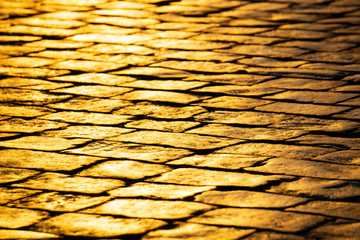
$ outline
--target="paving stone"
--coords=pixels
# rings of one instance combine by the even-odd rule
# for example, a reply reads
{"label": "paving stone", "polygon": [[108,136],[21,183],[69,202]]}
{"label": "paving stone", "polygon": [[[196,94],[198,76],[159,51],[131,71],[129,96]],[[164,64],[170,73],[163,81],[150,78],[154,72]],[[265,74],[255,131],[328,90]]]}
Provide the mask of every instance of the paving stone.
{"label": "paving stone", "polygon": [[[165,31],[152,29],[148,29],[143,31],[144,33],[153,35],[155,38],[156,39],[160,38],[171,39],[185,39],[196,35],[198,34],[194,32],[190,32],[175,30],[169,30]],[[173,19],[171,20],[172,22],[174,17],[179,17],[179,15],[171,15],[173,14],[167,16]],[[166,17],[166,14],[162,14],[159,18],[162,19],[160,18]],[[199,21],[199,18],[195,18],[193,19],[198,19]]]}
{"label": "paving stone", "polygon": [[26,168],[41,169],[51,171],[70,171],[91,164],[95,162],[104,159],[102,158],[86,156],[83,156],[46,152],[26,150],[9,149],[5,149],[0,151],[0,166],[8,167],[21,168]]}
{"label": "paving stone", "polygon": [[12,77],[14,78],[10,78],[2,79],[0,82],[0,87],[20,88],[24,89],[39,90],[50,90],[60,88],[73,86],[69,83],[56,83],[48,81],[35,79],[28,78],[24,78]]}
{"label": "paving stone", "polygon": [[337,146],[354,149],[360,149],[360,139],[358,138],[351,138],[335,137],[323,135],[311,134],[306,134],[308,135],[300,136],[300,137],[288,140],[289,141],[294,142],[298,144],[313,145],[333,146]]}
{"label": "paving stone", "polygon": [[0,89],[0,101],[5,102],[9,102],[13,103],[15,102],[22,103],[30,105],[43,105],[43,104],[55,102],[66,99],[70,97],[70,95],[58,95],[48,94],[40,91],[30,90],[25,90],[9,88],[2,88],[4,89]]}
{"label": "paving stone", "polygon": [[309,91],[285,91],[287,92],[278,93],[274,95],[265,97],[263,98],[275,100],[276,99],[287,100],[291,100],[299,102],[310,102],[314,103],[331,104],[346,100],[352,98],[356,96],[358,96],[358,94],[345,93],[335,92],[329,92]]}
{"label": "paving stone", "polygon": [[127,53],[135,53],[141,55],[149,55],[154,53],[156,52],[152,49],[142,46],[127,45],[109,44],[98,44],[93,46],[85,48],[80,49],[79,51],[89,52],[100,53],[114,54]]}
{"label": "paving stone", "polygon": [[334,42],[314,41],[287,41],[282,43],[276,44],[276,46],[289,47],[297,47],[311,50],[315,51],[319,51],[332,52],[342,51],[355,46],[355,45],[351,43],[338,42]]}
{"label": "paving stone", "polygon": [[208,41],[187,40],[169,39],[154,39],[156,40],[151,40],[143,43],[146,44],[144,45],[154,48],[163,48],[172,49],[191,50],[209,50],[225,48],[232,46],[232,44],[228,43],[219,43]]}
{"label": "paving stone", "polygon": [[305,230],[325,220],[325,217],[313,215],[279,211],[275,210],[255,209],[222,208],[207,212],[203,214],[188,220],[189,222],[198,223],[222,225],[228,226],[247,227],[266,229],[269,229],[284,232],[297,232]]}
{"label": "paving stone", "polygon": [[65,50],[59,49],[61,50],[47,50],[35,53],[28,54],[28,56],[35,57],[39,57],[59,59],[86,59],[91,58],[94,54],[95,53],[78,52],[80,51],[70,50]]}
{"label": "paving stone", "polygon": [[353,109],[344,113],[340,114],[337,114],[333,116],[336,117],[349,119],[352,119],[357,120],[355,119],[360,119],[360,110],[358,108],[354,108],[356,109]]}
{"label": "paving stone", "polygon": [[352,222],[347,220],[339,219],[339,220],[325,224],[315,229],[310,232],[309,237],[313,237],[314,238],[318,237],[327,238],[332,239],[330,238],[337,239],[335,238],[347,240],[355,239],[360,237],[359,231],[360,225],[360,223],[356,222]]}
{"label": "paving stone", "polygon": [[282,121],[274,124],[269,127],[295,129],[300,129],[312,131],[317,131],[338,132],[342,132],[346,131],[351,130],[358,127],[359,125],[360,124],[354,121],[342,120],[332,120],[316,118],[305,117],[299,116],[300,117],[295,117],[291,119]]}
{"label": "paving stone", "polygon": [[188,121],[158,121],[147,119],[143,119],[141,120],[133,121],[126,124],[125,127],[128,128],[144,129],[151,130],[157,130],[169,132],[183,132],[188,129],[196,126],[200,124],[200,123]]}
{"label": "paving stone", "polygon": [[359,106],[360,104],[360,98],[355,98],[353,99],[352,99],[339,103],[339,105],[346,105],[355,106]]}
{"label": "paving stone", "polygon": [[40,132],[46,130],[52,129],[56,129],[68,126],[68,124],[55,122],[51,121],[41,120],[39,119],[25,120],[18,118],[12,118],[12,119],[5,121],[0,121],[0,131],[5,132],[22,132],[29,133]]}
{"label": "paving stone", "polygon": [[3,75],[30,78],[53,77],[67,74],[71,71],[65,70],[54,70],[38,68],[24,68],[4,67],[0,67],[0,73]]}
{"label": "paving stone", "polygon": [[65,29],[57,28],[39,27],[35,26],[15,25],[17,26],[12,26],[2,29],[0,29],[0,33],[1,32],[9,34],[18,34],[35,35],[40,36],[59,37],[64,37],[73,35],[77,33],[78,32],[74,29]]}
{"label": "paving stone", "polygon": [[265,68],[253,67],[249,67],[245,69],[249,73],[255,74],[270,75],[278,76],[283,77],[307,78],[324,79],[334,79],[338,78],[342,76],[342,73],[338,71],[334,70],[322,69],[313,69],[291,68]]}
{"label": "paving stone", "polygon": [[4,45],[1,45],[0,48],[0,53],[2,54],[15,55],[19,56],[18,55],[28,54],[29,53],[41,51],[45,49],[44,47],[39,47],[35,48],[23,46]]}
{"label": "paving stone", "polygon": [[130,17],[142,19],[147,18],[152,18],[156,15],[151,12],[138,9],[103,9],[99,10],[95,10],[90,12],[95,15],[106,16],[113,16]]}
{"label": "paving stone", "polygon": [[123,197],[145,197],[159,199],[181,199],[195,195],[195,194],[214,189],[214,187],[210,186],[187,186],[183,185],[161,184],[149,183],[143,182],[139,182],[141,183],[136,183],[127,187],[120,188],[109,191],[110,196]]}
{"label": "paving stone", "polygon": [[117,237],[121,235],[136,234],[141,234],[153,229],[166,225],[167,223],[159,220],[149,219],[118,218],[116,218],[105,216],[92,215],[75,213],[67,213],[60,215],[39,223],[32,227],[33,230],[44,232],[49,232],[62,235],[76,237],[84,236],[87,237],[98,238]]}
{"label": "paving stone", "polygon": [[261,2],[257,3],[250,3],[243,6],[241,6],[238,8],[237,9],[245,11],[253,10],[257,10],[262,9],[262,11],[271,11],[283,9],[288,7],[290,5],[287,3],[282,3],[264,2]]}
{"label": "paving stone", "polygon": [[74,147],[77,145],[86,143],[86,142],[90,140],[82,139],[68,139],[56,137],[31,136],[25,136],[23,137],[11,140],[5,140],[1,142],[0,143],[0,147],[15,148],[25,149],[40,150],[51,151],[64,150],[69,148]]}
{"label": "paving stone", "polygon": [[217,75],[194,75],[190,76],[184,80],[198,80],[208,82],[210,82],[228,84],[232,84],[242,86],[246,86],[255,84],[272,78],[274,77],[270,76],[252,75],[246,74],[221,74]]}
{"label": "paving stone", "polygon": [[304,60],[314,61],[327,62],[346,63],[353,63],[358,62],[360,58],[360,54],[353,54],[340,52],[335,53],[333,52],[329,53],[325,52],[319,52],[315,53],[311,53],[297,57],[298,58]]}
{"label": "paving stone", "polygon": [[203,122],[232,124],[255,125],[268,125],[272,123],[276,123],[285,120],[290,119],[294,117],[293,115],[282,114],[276,113],[267,113],[247,111],[243,111],[239,112],[235,111],[211,111],[213,112],[208,112],[197,115],[194,118],[198,121]]}
{"label": "paving stone", "polygon": [[63,40],[40,40],[42,41],[38,41],[25,44],[24,46],[33,47],[45,47],[48,49],[67,49],[65,50],[71,49],[75,49],[87,47],[93,44],[91,43],[82,42],[78,42]]}
{"label": "paving stone", "polygon": [[61,130],[56,130],[43,132],[41,135],[44,136],[54,137],[73,138],[83,138],[98,139],[100,140],[105,139],[109,137],[113,137],[126,133],[132,132],[134,130],[123,128],[115,127],[93,126],[83,126],[79,125],[77,126],[71,126],[65,129]]}
{"label": "paving stone", "polygon": [[170,91],[140,90],[136,90],[129,93],[126,93],[118,97],[111,99],[131,100],[135,100],[139,101],[144,100],[160,102],[170,102],[182,104],[188,104],[192,102],[198,101],[207,97],[203,97],[192,94],[174,92]]}
{"label": "paving stone", "polygon": [[110,73],[113,74],[128,75],[153,76],[161,78],[170,78],[168,77],[175,78],[181,78],[186,77],[190,75],[190,73],[185,71],[172,69],[162,68],[150,67],[152,68],[144,67],[136,67],[125,70],[117,71]]}
{"label": "paving stone", "polygon": [[179,148],[200,149],[212,149],[227,146],[241,142],[241,140],[236,140],[236,139],[205,136],[195,134],[181,133],[166,132],[154,131],[139,131],[135,132],[126,134],[116,137],[109,138],[108,140],[119,141],[140,143],[162,145],[167,145]]}
{"label": "paving stone", "polygon": [[[344,27],[343,25],[339,24],[324,24],[312,22],[308,23],[303,22],[299,23],[291,23],[282,25],[278,28],[283,29],[296,29],[305,30],[324,31],[328,31],[335,30],[335,31],[339,28]],[[316,43],[315,41],[314,43]]]}
{"label": "paving stone", "polygon": [[306,133],[306,132],[298,130],[294,130],[270,128],[244,128],[236,127],[220,124],[209,124],[202,127],[193,129],[186,132],[191,133],[211,135],[228,137],[241,139],[252,140],[264,140],[279,141],[299,136]]}
{"label": "paving stone", "polygon": [[[55,19],[72,20],[80,20],[88,18],[92,15],[86,12],[77,12],[64,10],[60,11],[59,10],[55,12],[44,13],[38,16],[45,19],[49,18],[51,19]],[[77,29],[79,29],[78,27]]]}
{"label": "paving stone", "polygon": [[235,42],[245,44],[271,44],[282,39],[278,38],[262,37],[258,36],[238,35],[219,34],[213,33],[202,33],[200,34],[195,36],[190,39],[191,40],[212,41],[216,41]]}
{"label": "paving stone", "polygon": [[74,112],[69,111],[65,112],[59,112],[51,114],[46,115],[41,117],[40,118],[48,120],[54,120],[67,122],[74,123],[86,124],[86,123],[102,125],[114,125],[127,122],[130,121],[131,116],[125,115],[117,115],[98,113],[78,112]]}
{"label": "paving stone", "polygon": [[222,205],[232,207],[245,207],[254,208],[252,207],[261,208],[280,208],[289,207],[303,203],[309,199],[304,198],[282,195],[267,193],[251,191],[241,190],[235,191],[208,191],[196,196],[195,201],[203,202],[210,204]]}
{"label": "paving stone", "polygon": [[230,95],[247,96],[259,96],[282,92],[283,90],[272,88],[253,86],[247,86],[227,85],[223,85],[219,86],[207,86],[193,90],[195,92],[204,92],[217,93],[221,93]]}
{"label": "paving stone", "polygon": [[[131,103],[127,101],[120,100],[106,99],[97,98],[81,96],[79,97],[73,98],[65,102],[61,102],[47,105],[47,107],[51,108],[67,110],[83,110],[93,112],[107,113],[119,108],[125,107],[131,105]],[[0,108],[1,110],[1,105]]]}
{"label": "paving stone", "polygon": [[13,184],[11,185],[17,187],[22,187],[34,189],[40,189],[54,191],[77,192],[87,194],[96,194],[101,193],[105,191],[119,187],[125,185],[121,180],[113,179],[104,179],[74,176],[64,174],[56,173],[44,173],[21,183]]}
{"label": "paving stone", "polygon": [[[101,4],[100,4],[96,6],[100,8],[111,9],[145,9],[150,7],[154,7],[154,5],[150,3],[151,2],[151,1],[146,1],[132,2],[123,1],[119,2],[105,2]],[[153,1],[155,4],[156,2],[157,1]],[[150,2],[148,3],[147,3],[145,2]]]}
{"label": "paving stone", "polygon": [[98,142],[93,142],[82,148],[66,151],[70,153],[91,155],[103,157],[120,158],[125,158],[135,160],[140,160],[154,162],[164,162],[186,156],[191,154],[191,152],[187,150],[183,149],[179,149],[148,145],[132,144],[118,142],[108,141],[102,141]]}
{"label": "paving stone", "polygon": [[347,218],[352,219],[359,220],[360,216],[359,212],[360,210],[360,204],[358,203],[346,202],[324,201],[312,201],[299,206],[288,208],[285,210],[303,212],[315,213],[324,215],[329,216],[333,216],[343,218]]}
{"label": "paving stone", "polygon": [[148,27],[148,28],[152,29],[163,30],[169,30],[188,31],[192,31],[194,32],[203,31],[213,27],[217,26],[217,24],[207,23],[203,23],[183,22],[163,22],[161,23],[155,24]]}
{"label": "paving stone", "polygon": [[[159,21],[155,19],[140,19],[121,17],[106,17],[102,16],[100,17],[96,17],[88,19],[87,20],[88,22],[93,23],[102,24],[106,24],[123,27],[127,27],[144,28],[150,25],[156,24],[160,22]],[[135,41],[128,39],[126,39],[126,36],[117,36],[121,38],[115,42],[117,43],[121,43],[125,44],[134,43]],[[141,38],[136,39],[136,41],[145,41],[153,38],[149,37],[147,39]],[[101,40],[100,36],[93,40]],[[100,42],[111,42],[109,41],[104,39],[104,40]],[[124,39],[124,41],[120,41],[120,39]]]}
{"label": "paving stone", "polygon": [[159,13],[180,13],[183,15],[187,15],[194,16],[198,15],[202,16],[210,12],[212,12],[216,10],[216,8],[213,8],[205,6],[191,6],[171,5],[165,5],[163,6],[162,6],[151,9],[149,10]]}
{"label": "paving stone", "polygon": [[[172,80],[136,80],[138,81],[134,81],[120,85],[124,87],[139,88],[149,89],[162,90],[187,90],[199,87],[206,85],[206,83],[198,81],[192,81]],[[0,83],[1,85],[1,80]]]}
{"label": "paving stone", "polygon": [[157,57],[152,56],[136,55],[135,54],[131,55],[118,55],[99,54],[101,55],[96,55],[88,58],[89,60],[93,60],[101,62],[108,62],[113,63],[111,62],[122,64],[140,66],[146,66],[150,64],[152,64],[158,61]]}
{"label": "paving stone", "polygon": [[277,37],[293,39],[303,39],[307,40],[312,39],[322,39],[331,37],[334,34],[327,32],[316,31],[308,30],[299,30],[291,29],[293,30],[281,29],[275,29],[277,30],[268,31],[264,33],[260,33],[259,35],[262,36],[273,37]]}
{"label": "paving stone", "polygon": [[53,234],[36,232],[32,231],[18,230],[13,230],[3,229],[1,230],[0,231],[0,239],[8,239],[6,240],[13,239],[56,239],[61,237]]}
{"label": "paving stone", "polygon": [[288,194],[298,196],[314,197],[318,197],[332,199],[341,199],[359,196],[360,194],[360,187],[358,184],[340,180],[331,180],[314,178],[304,177],[299,179],[291,182],[284,182],[279,185],[270,187],[272,188],[267,191],[275,193]]}
{"label": "paving stone", "polygon": [[144,240],[149,240],[172,239],[180,239],[197,240],[205,238],[209,240],[221,239],[226,240],[235,240],[245,236],[255,231],[254,230],[248,229],[242,229],[226,227],[221,227],[204,225],[200,224],[188,223],[178,223],[175,228],[170,229],[158,230],[150,232],[143,237]]}
{"label": "paving stone", "polygon": [[267,231],[263,231],[261,232],[256,232],[245,238],[243,239],[250,240],[258,240],[256,239],[267,240],[275,239],[278,240],[306,240],[306,238],[302,236],[290,234],[286,234],[274,232]]}
{"label": "paving stone", "polygon": [[238,59],[238,63],[243,64],[258,66],[267,67],[286,67],[284,66],[292,67],[296,67],[303,64],[308,63],[305,61],[281,61],[269,58],[259,57],[254,57],[250,58],[246,58],[239,60]]}
{"label": "paving stone", "polygon": [[73,87],[54,90],[50,91],[56,93],[66,93],[78,95],[92,96],[95,97],[110,97],[119,95],[123,94],[132,90],[131,88],[118,87],[112,86],[104,86],[98,85],[88,86],[82,85],[84,86],[77,86]]}
{"label": "paving stone", "polygon": [[126,107],[114,112],[114,114],[128,114],[130,111],[132,115],[144,115],[149,117],[169,119],[173,120],[178,119],[186,119],[200,113],[207,112],[204,108],[197,106],[174,107],[171,106],[159,105],[148,102],[141,102],[132,106]]}
{"label": "paving stone", "polygon": [[1,215],[0,226],[3,228],[9,228],[14,229],[28,226],[33,224],[39,221],[44,218],[48,217],[48,213],[46,212],[29,210],[27,209],[12,208],[1,206],[0,207],[0,217]]}
{"label": "paving stone", "polygon": [[10,168],[4,167],[0,167],[0,174],[1,172],[0,179],[0,183],[9,183],[14,182],[28,178],[33,176],[39,173],[38,171],[23,169]]}
{"label": "paving stone", "polygon": [[305,53],[309,51],[307,51],[299,48],[281,47],[265,46],[259,45],[248,45],[244,46],[236,46],[231,49],[227,50],[223,50],[221,51],[232,53],[247,55],[251,55],[267,57],[274,57],[287,58],[297,56]]}
{"label": "paving stone", "polygon": [[277,88],[285,89],[304,90],[312,89],[313,90],[328,90],[328,89],[337,87],[343,85],[343,83],[337,81],[319,80],[314,79],[298,78],[277,78],[279,79],[275,79],[268,81],[260,83],[259,84],[253,86],[259,86]]}
{"label": "paving stone", "polygon": [[62,194],[55,192],[47,192],[24,198],[12,202],[6,206],[14,207],[25,208],[46,210],[59,212],[70,211],[78,211],[78,210],[100,204],[110,199],[109,197],[104,196],[96,197],[92,197],[84,195]]}
{"label": "paving stone", "polygon": [[92,6],[103,3],[106,1],[104,0],[68,0],[70,1],[64,0],[45,0],[44,3],[50,5],[54,4],[58,5],[62,5],[79,6],[83,7],[84,6]]}
{"label": "paving stone", "polygon": [[154,182],[167,183],[181,184],[190,185],[200,185],[207,186],[205,185],[216,186],[232,186],[251,187],[255,187],[263,185],[270,181],[276,181],[282,179],[286,179],[286,176],[272,175],[273,176],[265,175],[260,175],[244,173],[232,172],[209,170],[200,169],[194,168],[180,168],[163,174],[159,177],[155,177],[146,181]]}
{"label": "paving stone", "polygon": [[318,147],[309,146],[287,145],[283,144],[263,143],[243,143],[237,145],[224,148],[220,150],[216,151],[216,153],[244,154],[247,155],[259,156],[270,157],[284,157],[291,158],[300,159],[307,158],[305,159],[311,158],[331,152],[336,151],[333,149]]}
{"label": "paving stone", "polygon": [[0,104],[0,115],[12,116],[17,117],[35,117],[45,115],[52,112],[51,110],[43,107],[28,106],[24,106],[5,104]]}
{"label": "paving stone", "polygon": [[55,63],[55,64],[49,66],[49,68],[56,69],[74,70],[78,71],[91,72],[101,72],[118,69],[127,66],[126,64],[116,63],[97,62],[95,61],[75,60],[68,60],[59,63]]}
{"label": "paving stone", "polygon": [[229,96],[220,96],[222,97],[217,97],[209,99],[202,101],[199,105],[203,107],[218,108],[231,109],[242,110],[246,110],[251,109],[255,107],[271,103],[272,101],[258,99],[252,98],[239,97]]}
{"label": "paving stone", "polygon": [[208,154],[206,155],[195,155],[168,162],[167,164],[174,165],[187,165],[197,167],[197,166],[204,167],[220,168],[227,169],[240,169],[240,168],[253,166],[255,164],[263,161],[267,158],[261,157],[255,157],[246,155],[234,154]]}
{"label": "paving stone", "polygon": [[[40,192],[41,191],[34,190],[30,190],[26,189],[18,188],[9,189],[4,187],[0,187],[0,204],[5,204],[12,201],[26,197]],[[1,236],[1,232],[0,235]],[[1,237],[0,238],[1,240]]]}
{"label": "paving stone", "polygon": [[49,78],[49,80],[61,81],[68,82],[73,82],[87,84],[91,84],[96,83],[94,84],[109,85],[119,85],[133,81],[137,80],[136,79],[131,77],[123,76],[118,76],[109,74],[101,73],[83,73],[85,74],[73,75],[69,75],[58,77]]}
{"label": "paving stone", "polygon": [[100,163],[85,170],[82,171],[77,175],[82,176],[105,177],[114,178],[137,179],[141,179],[146,177],[158,175],[172,170],[171,168],[163,165],[157,164],[142,163],[142,162],[123,160],[118,161],[108,161]]}
{"label": "paving stone", "polygon": [[[343,165],[321,162],[304,160],[300,160],[287,158],[275,158],[267,161],[265,165],[257,167],[249,167],[244,170],[246,170],[282,174],[294,175],[308,177],[313,177],[334,179],[347,180],[359,180],[359,166],[349,165]],[[288,163],[291,162],[291,165]]]}
{"label": "paving stone", "polygon": [[341,150],[343,151],[339,151],[331,153],[330,153],[314,158],[314,160],[316,160],[334,163],[345,164],[349,164],[360,165],[360,151],[358,150]]}
{"label": "paving stone", "polygon": [[314,104],[291,103],[288,102],[274,102],[276,103],[272,103],[265,106],[261,106],[254,108],[257,110],[262,111],[273,112],[277,112],[293,114],[312,115],[321,116],[325,116],[344,111],[350,109],[347,107],[342,107]]}
{"label": "paving stone", "polygon": [[195,60],[210,61],[216,61],[227,62],[237,60],[243,57],[234,54],[220,53],[209,51],[164,51],[156,54],[157,56],[161,58],[174,59]]}
{"label": "paving stone", "polygon": [[39,67],[52,64],[56,61],[48,59],[45,58],[27,57],[13,57],[15,58],[7,59],[0,59],[0,65],[2,66],[21,67]]}
{"label": "paving stone", "polygon": [[165,61],[158,63],[153,64],[150,66],[159,67],[172,68],[174,69],[190,71],[199,71],[200,68],[202,72],[218,73],[230,73],[237,72],[241,70],[244,70],[244,66],[236,64],[230,63],[217,63],[201,61],[177,61],[173,60],[175,61]]}

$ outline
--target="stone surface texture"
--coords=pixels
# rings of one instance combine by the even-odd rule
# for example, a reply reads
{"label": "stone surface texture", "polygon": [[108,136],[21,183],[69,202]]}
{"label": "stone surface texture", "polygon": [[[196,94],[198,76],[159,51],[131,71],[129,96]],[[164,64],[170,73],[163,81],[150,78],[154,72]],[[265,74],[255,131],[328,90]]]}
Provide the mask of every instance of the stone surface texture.
{"label": "stone surface texture", "polygon": [[36,239],[207,240],[277,240],[360,239],[360,2],[355,0],[22,0],[0,0],[0,239]]}

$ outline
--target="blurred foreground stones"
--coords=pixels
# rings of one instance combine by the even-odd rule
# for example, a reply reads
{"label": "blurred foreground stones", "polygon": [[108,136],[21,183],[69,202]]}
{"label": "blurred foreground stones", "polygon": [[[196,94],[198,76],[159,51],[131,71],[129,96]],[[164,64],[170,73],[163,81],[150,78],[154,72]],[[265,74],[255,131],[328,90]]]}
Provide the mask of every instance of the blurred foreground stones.
{"label": "blurred foreground stones", "polygon": [[0,239],[104,239],[185,240],[287,239],[291,240],[320,239],[360,240],[360,45],[360,2],[353,0],[272,0],[266,1],[210,0],[1,0],[0,5]]}

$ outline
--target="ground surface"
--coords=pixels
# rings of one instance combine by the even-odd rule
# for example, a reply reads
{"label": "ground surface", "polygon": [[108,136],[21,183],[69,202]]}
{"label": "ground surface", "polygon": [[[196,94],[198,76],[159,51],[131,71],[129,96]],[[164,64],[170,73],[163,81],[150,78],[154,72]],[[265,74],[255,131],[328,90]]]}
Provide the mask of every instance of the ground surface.
{"label": "ground surface", "polygon": [[183,0],[179,1],[149,0],[112,1],[108,0],[1,0],[0,12],[0,239],[160,239],[283,239],[292,240],[315,239],[360,239],[360,140],[359,136],[360,114],[360,47],[360,2],[353,0],[273,0],[265,1]]}

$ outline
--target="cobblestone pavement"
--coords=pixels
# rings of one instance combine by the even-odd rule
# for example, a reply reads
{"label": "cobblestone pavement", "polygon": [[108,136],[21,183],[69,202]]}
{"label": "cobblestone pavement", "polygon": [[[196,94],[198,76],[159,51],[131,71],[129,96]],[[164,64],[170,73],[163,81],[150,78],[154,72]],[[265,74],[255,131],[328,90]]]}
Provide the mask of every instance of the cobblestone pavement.
{"label": "cobblestone pavement", "polygon": [[360,86],[360,2],[355,0],[174,0],[0,0],[0,239],[126,239],[163,240],[178,239],[235,240],[280,239],[293,240],[316,239],[360,239]]}

